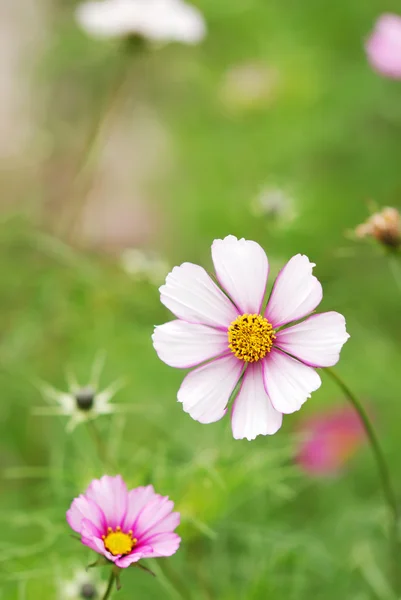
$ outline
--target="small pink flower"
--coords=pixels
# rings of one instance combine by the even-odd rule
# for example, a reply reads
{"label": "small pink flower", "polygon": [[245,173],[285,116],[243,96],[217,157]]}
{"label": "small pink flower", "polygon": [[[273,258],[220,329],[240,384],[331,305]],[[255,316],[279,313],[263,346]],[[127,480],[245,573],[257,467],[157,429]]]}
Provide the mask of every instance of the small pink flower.
{"label": "small pink flower", "polygon": [[212,257],[220,289],[202,267],[189,263],[174,268],[160,289],[162,303],[174,313],[178,319],[155,328],[152,341],[159,357],[168,365],[179,368],[197,367],[186,376],[178,392],[178,401],[182,402],[184,410],[201,423],[210,423],[221,419],[226,413],[228,403],[242,375],[242,383],[234,402],[231,417],[234,438],[252,440],[258,435],[270,435],[276,433],[282,424],[282,414],[296,412],[321,384],[321,379],[313,367],[326,367],[334,365],[339,359],[340,350],[348,338],[344,317],[334,311],[311,316],[302,322],[286,327],[310,314],[322,300],[322,286],[312,274],[313,265],[305,255],[295,255],[281,271],[277,278],[265,310],[264,301],[269,268],[266,254],[256,242],[229,236],[222,240],[215,240],[212,246]]}
{"label": "small pink flower", "polygon": [[82,543],[104,556],[120,568],[125,568],[143,558],[172,556],[177,550],[182,539],[174,532],[180,521],[180,513],[172,512],[174,503],[167,498],[155,493],[153,486],[139,487],[129,491],[121,476],[112,477],[105,475],[101,479],[92,481],[85,493],[74,499],[66,516],[69,524],[73,530],[80,534]]}
{"label": "small pink flower", "polygon": [[367,41],[366,48],[368,59],[373,68],[385,76],[396,79],[401,79],[401,17],[394,14],[384,14],[377,21],[373,32]]}
{"label": "small pink flower", "polygon": [[363,427],[358,416],[351,407],[343,407],[324,411],[305,420],[299,428],[302,438],[296,461],[303,470],[312,475],[329,475],[337,473],[355,453],[365,439],[365,435]]}

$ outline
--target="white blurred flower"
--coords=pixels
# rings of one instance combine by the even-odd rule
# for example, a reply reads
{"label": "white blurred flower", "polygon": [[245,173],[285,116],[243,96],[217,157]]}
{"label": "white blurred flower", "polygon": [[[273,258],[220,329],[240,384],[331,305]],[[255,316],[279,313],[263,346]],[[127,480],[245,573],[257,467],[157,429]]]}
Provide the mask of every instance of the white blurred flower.
{"label": "white blurred flower", "polygon": [[256,216],[261,217],[265,217],[283,224],[293,221],[296,216],[293,199],[282,189],[278,188],[267,188],[262,189],[260,193],[254,198],[251,204],[251,212]]}
{"label": "white blurred flower", "polygon": [[117,411],[117,406],[110,404],[110,401],[117,392],[122,388],[124,384],[122,380],[118,380],[102,391],[98,391],[98,384],[101,372],[104,362],[105,355],[103,353],[98,356],[93,365],[90,381],[86,386],[79,385],[73,374],[67,373],[69,392],[61,392],[45,382],[39,382],[38,387],[44,398],[52,404],[56,403],[56,406],[35,409],[35,414],[48,416],[59,415],[69,416],[70,418],[65,429],[69,432],[72,432],[76,426],[83,422],[91,420],[100,415],[110,414]]}
{"label": "white blurred flower", "polygon": [[125,37],[133,35],[139,35],[153,42],[180,42],[188,44],[196,44],[204,38],[206,33],[206,26],[202,14],[194,7],[180,0],[90,0],[79,5],[76,11],[76,18],[80,26],[91,36],[102,38]]}
{"label": "white blurred flower", "polygon": [[144,251],[140,249],[131,248],[123,251],[121,255],[121,265],[124,271],[136,280],[139,281],[147,281],[156,286],[161,285],[164,281],[167,274],[171,269],[169,263],[161,257],[153,253]]}
{"label": "white blurred flower", "polygon": [[100,600],[105,592],[106,590],[106,584],[99,579],[93,571],[89,574],[86,570],[80,569],[76,569],[72,578],[68,580],[61,580],[58,585],[58,600],[82,600],[87,599]]}

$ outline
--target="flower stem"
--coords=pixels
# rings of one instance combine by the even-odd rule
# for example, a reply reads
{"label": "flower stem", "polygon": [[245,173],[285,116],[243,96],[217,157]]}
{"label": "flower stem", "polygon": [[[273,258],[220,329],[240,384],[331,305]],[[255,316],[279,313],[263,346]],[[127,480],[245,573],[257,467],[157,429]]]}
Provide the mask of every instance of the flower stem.
{"label": "flower stem", "polygon": [[380,445],[377,436],[366,411],[361,403],[335,371],[327,367],[325,370],[340,388],[355,409],[361,421],[375,457],[381,482],[384,495],[393,519],[395,529],[397,528],[399,513],[398,504],[392,483],[387,463]]}
{"label": "flower stem", "polygon": [[107,452],[101,436],[93,420],[89,419],[87,422],[87,426],[91,436],[97,449],[97,452],[100,460],[107,468],[108,462]]}
{"label": "flower stem", "polygon": [[111,594],[116,577],[115,576],[114,570],[112,569],[110,573],[110,576],[107,588],[104,597],[103,595],[103,600],[108,600],[111,596]]}
{"label": "flower stem", "polygon": [[397,499],[386,460],[375,431],[366,411],[361,403],[336,372],[329,368],[324,369],[345,395],[352,405],[358,415],[363,426],[375,458],[382,487],[383,493],[389,509],[392,519],[390,538],[391,543],[393,574],[394,583],[397,588],[401,589],[400,571],[398,567],[399,543],[398,533],[399,509]]}
{"label": "flower stem", "polygon": [[94,118],[94,122],[89,132],[79,159],[76,172],[72,182],[68,200],[68,211],[62,217],[58,226],[61,233],[71,238],[84,205],[87,196],[93,186],[97,162],[115,118],[121,110],[121,106],[125,98],[126,87],[132,72],[132,56],[142,49],[137,45],[130,44],[123,47],[124,52],[121,56],[121,63],[112,82],[103,108],[98,116]]}
{"label": "flower stem", "polygon": [[401,273],[400,254],[393,252],[388,256],[389,262],[389,266],[393,276],[396,286],[401,293]]}

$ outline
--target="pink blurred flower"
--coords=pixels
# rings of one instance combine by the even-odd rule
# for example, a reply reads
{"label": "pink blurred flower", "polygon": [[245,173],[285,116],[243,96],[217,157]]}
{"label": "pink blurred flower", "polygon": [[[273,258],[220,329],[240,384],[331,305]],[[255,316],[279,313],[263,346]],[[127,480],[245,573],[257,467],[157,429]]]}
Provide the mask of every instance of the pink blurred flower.
{"label": "pink blurred flower", "polygon": [[323,411],[303,421],[299,429],[302,439],[296,461],[300,467],[309,474],[320,476],[336,474],[354,454],[364,441],[365,435],[363,427],[358,416],[351,407],[342,407]]}
{"label": "pink blurred flower", "polygon": [[174,504],[167,498],[155,493],[153,486],[139,487],[129,491],[121,476],[112,477],[105,475],[101,479],[92,481],[85,493],[74,499],[66,516],[69,524],[73,530],[80,534],[82,543],[104,556],[120,568],[125,568],[143,558],[170,556],[177,552],[181,539],[174,531],[180,521],[180,513],[172,512]]}
{"label": "pink blurred flower", "polygon": [[384,14],[377,21],[373,32],[367,41],[366,46],[366,50],[369,61],[373,68],[385,76],[397,79],[401,79],[401,17],[394,14]]}
{"label": "pink blurred flower", "polygon": [[174,268],[160,289],[162,303],[176,315],[179,319],[154,328],[153,343],[159,357],[168,365],[179,368],[197,367],[186,376],[178,392],[178,401],[183,403],[184,410],[201,423],[215,422],[225,415],[228,403],[242,375],[242,383],[233,405],[231,417],[234,438],[252,440],[258,435],[270,435],[276,433],[282,424],[282,414],[296,412],[321,384],[321,379],[313,367],[328,367],[338,362],[341,348],[348,338],[344,317],[335,311],[311,316],[302,322],[286,327],[310,314],[322,300],[322,286],[312,274],[313,265],[306,256],[298,254],[290,259],[277,278],[265,310],[263,309],[269,267],[265,251],[255,242],[230,236],[222,240],[215,240],[212,246],[212,258],[221,290],[202,267],[189,263]]}

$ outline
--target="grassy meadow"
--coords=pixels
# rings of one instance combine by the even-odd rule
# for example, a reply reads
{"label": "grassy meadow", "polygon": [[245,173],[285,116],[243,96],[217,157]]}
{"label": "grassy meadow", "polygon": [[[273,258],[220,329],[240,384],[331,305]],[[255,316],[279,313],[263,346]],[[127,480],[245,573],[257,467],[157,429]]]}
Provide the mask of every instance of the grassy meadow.
{"label": "grassy meadow", "polygon": [[[291,255],[304,252],[312,261],[325,291],[321,309],[344,313],[350,337],[336,370],[369,407],[400,498],[401,268],[377,245],[354,240],[348,233],[369,215],[369,202],[401,208],[401,83],[382,78],[369,67],[362,44],[382,11],[397,11],[397,2],[341,0],[332,4],[315,0],[196,0],[209,28],[205,40],[195,47],[176,44],[152,48],[92,39],[79,29],[74,19],[74,1],[41,2],[42,30],[26,49],[20,77],[29,81],[30,135],[20,156],[3,161],[0,224],[1,307],[0,368],[0,600],[58,600],[58,583],[93,560],[95,555],[73,538],[64,516],[73,498],[104,473],[121,473],[131,487],[152,483],[160,494],[171,496],[182,515],[180,550],[171,558],[145,561],[158,577],[131,568],[123,572],[119,600],[301,600],[305,599],[396,600],[389,581],[387,515],[371,450],[365,443],[337,475],[320,478],[306,476],[296,463],[299,421],[327,407],[345,405],[345,399],[323,371],[323,385],[297,414],[285,416],[283,428],[274,436],[234,441],[228,418],[207,426],[190,419],[175,398],[184,373],[161,363],[151,345],[153,326],[170,320],[154,282],[138,280],[122,268],[121,253],[132,246],[154,251],[172,266],[189,260],[211,270],[211,241],[231,234],[260,242],[272,263],[269,284]],[[101,388],[123,376],[125,384],[112,401],[121,409],[94,422],[107,457],[101,457],[85,424],[66,434],[67,418],[36,415],[46,403],[37,386],[40,379],[64,391],[67,368],[85,385],[98,352],[108,354],[101,377]],[[252,205],[262,190],[285,190],[294,214],[256,215]],[[236,78],[236,66],[255,68],[263,82],[250,96]],[[99,577],[107,578],[107,569],[99,569]]]}

